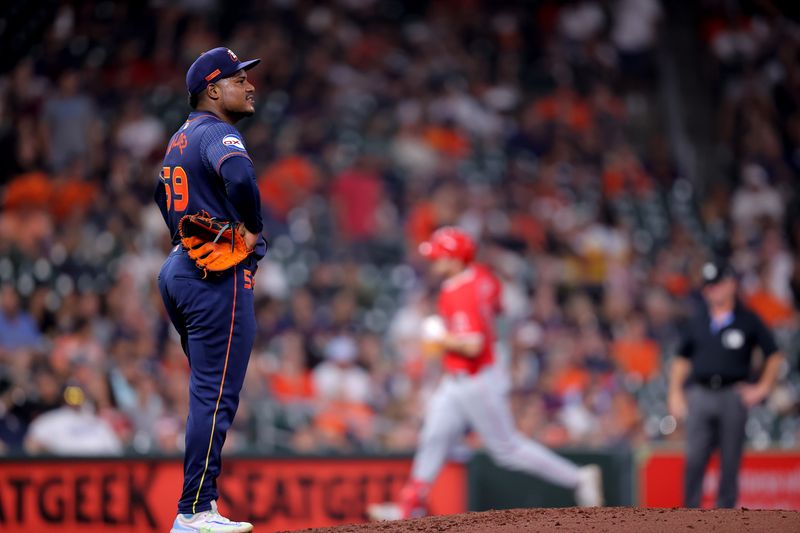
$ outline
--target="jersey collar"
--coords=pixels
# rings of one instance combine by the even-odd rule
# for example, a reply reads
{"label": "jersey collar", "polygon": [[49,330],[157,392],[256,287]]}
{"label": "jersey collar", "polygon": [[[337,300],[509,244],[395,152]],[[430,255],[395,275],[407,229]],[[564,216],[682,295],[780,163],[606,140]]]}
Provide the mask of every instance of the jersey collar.
{"label": "jersey collar", "polygon": [[452,277],[445,280],[443,284],[443,288],[448,290],[452,290],[474,279],[476,273],[475,269],[471,266],[466,268],[466,269]]}
{"label": "jersey collar", "polygon": [[203,111],[194,111],[189,114],[187,121],[194,120],[205,116],[220,119],[215,114],[209,111]]}

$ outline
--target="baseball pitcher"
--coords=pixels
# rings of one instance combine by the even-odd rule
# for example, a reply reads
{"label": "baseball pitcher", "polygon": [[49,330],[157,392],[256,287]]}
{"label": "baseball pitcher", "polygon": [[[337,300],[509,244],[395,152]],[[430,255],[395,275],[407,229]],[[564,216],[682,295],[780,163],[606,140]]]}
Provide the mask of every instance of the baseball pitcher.
{"label": "baseball pitcher", "polygon": [[247,78],[247,71],[258,64],[259,59],[241,62],[230,49],[219,47],[203,53],[190,67],[186,76],[190,104],[194,110],[169,142],[155,193],[155,200],[171,233],[174,247],[162,267],[158,281],[160,292],[171,321],[179,333],[190,367],[190,402],[185,437],[184,480],[176,517],[170,532],[235,533],[252,531],[251,523],[230,521],[218,513],[216,481],[221,469],[221,453],[225,438],[236,412],[255,333],[255,317],[253,301],[253,280],[258,260],[266,253],[266,242],[261,235],[262,227],[259,193],[252,164],[240,134],[233,126],[237,121],[254,113],[254,88]]}

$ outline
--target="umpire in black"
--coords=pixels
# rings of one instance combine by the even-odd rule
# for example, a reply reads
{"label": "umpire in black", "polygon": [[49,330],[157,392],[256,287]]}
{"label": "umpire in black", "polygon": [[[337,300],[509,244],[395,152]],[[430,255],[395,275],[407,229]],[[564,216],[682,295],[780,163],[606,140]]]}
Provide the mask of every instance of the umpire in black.
{"label": "umpire in black", "polygon": [[[686,461],[684,483],[684,506],[692,509],[700,506],[704,473],[713,451],[718,447],[720,451],[721,474],[716,505],[721,508],[734,508],[738,495],[738,474],[745,441],[745,428],[749,408],[765,399],[775,384],[782,361],[772,334],[756,314],[745,307],[737,298],[737,280],[731,267],[723,261],[711,261],[702,266],[702,294],[704,303],[683,330],[682,339],[670,371],[668,399],[669,412],[679,420],[686,419]],[[759,379],[751,379],[754,348],[760,348],[764,361]]]}

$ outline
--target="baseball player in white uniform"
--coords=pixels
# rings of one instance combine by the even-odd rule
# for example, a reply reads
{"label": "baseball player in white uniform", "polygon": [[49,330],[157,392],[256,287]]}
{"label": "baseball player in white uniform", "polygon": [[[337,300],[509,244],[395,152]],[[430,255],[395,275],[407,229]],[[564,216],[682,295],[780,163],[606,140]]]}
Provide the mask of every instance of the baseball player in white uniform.
{"label": "baseball player in white uniform", "polygon": [[403,519],[424,516],[427,512],[427,495],[446,459],[448,452],[469,426],[479,434],[493,460],[500,466],[538,476],[556,485],[574,489],[577,504],[584,507],[603,506],[601,471],[597,465],[579,466],[563,458],[544,446],[523,436],[515,427],[507,397],[509,379],[502,364],[496,363],[493,345],[495,340],[493,321],[501,309],[500,300],[501,284],[487,267],[473,262],[476,246],[467,234],[455,227],[445,227],[436,231],[429,240],[420,246],[420,253],[432,262],[433,274],[443,279],[438,302],[439,315],[425,324],[423,334],[427,341],[436,341],[443,350],[442,362],[444,374],[428,405],[409,481],[402,489],[398,503],[373,504],[367,511],[373,520]]}

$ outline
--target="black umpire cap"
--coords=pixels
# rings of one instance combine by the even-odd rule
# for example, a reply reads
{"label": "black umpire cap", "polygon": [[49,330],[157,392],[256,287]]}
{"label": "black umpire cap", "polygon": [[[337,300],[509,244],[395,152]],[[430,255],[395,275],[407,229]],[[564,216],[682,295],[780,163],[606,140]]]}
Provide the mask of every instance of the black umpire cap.
{"label": "black umpire cap", "polygon": [[713,285],[729,277],[735,277],[735,272],[729,263],[723,259],[715,259],[704,263],[701,269],[701,273],[703,286]]}
{"label": "black umpire cap", "polygon": [[186,79],[187,89],[190,95],[194,95],[202,91],[208,84],[233,75],[241,69],[248,70],[254,67],[259,63],[261,59],[255,59],[244,61],[240,61],[237,55],[229,49],[224,47],[218,47],[203,53],[196,59],[187,72]]}

